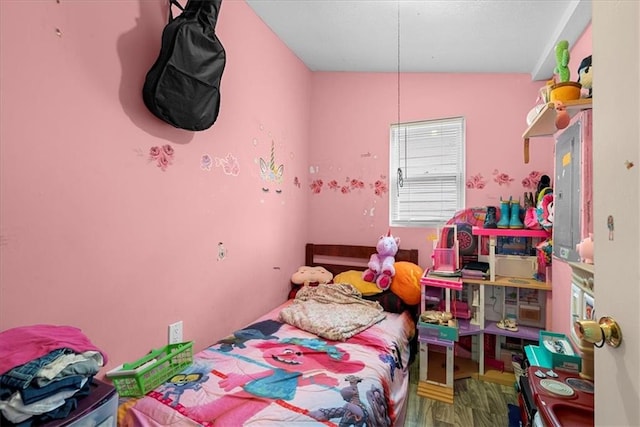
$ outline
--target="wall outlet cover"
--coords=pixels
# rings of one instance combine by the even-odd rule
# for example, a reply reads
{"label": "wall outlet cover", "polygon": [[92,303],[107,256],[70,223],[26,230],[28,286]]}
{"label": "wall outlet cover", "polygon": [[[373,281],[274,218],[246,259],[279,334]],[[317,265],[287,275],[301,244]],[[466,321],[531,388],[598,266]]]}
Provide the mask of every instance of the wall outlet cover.
{"label": "wall outlet cover", "polygon": [[168,340],[169,344],[175,344],[183,342],[183,322],[179,321],[169,325],[168,330]]}

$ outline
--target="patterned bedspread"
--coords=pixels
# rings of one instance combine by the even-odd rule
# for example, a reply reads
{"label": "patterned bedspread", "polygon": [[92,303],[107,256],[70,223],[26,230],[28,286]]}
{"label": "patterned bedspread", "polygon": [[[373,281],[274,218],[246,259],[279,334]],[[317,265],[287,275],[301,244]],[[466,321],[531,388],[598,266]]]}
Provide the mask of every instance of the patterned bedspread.
{"label": "patterned bedspread", "polygon": [[414,335],[415,325],[407,313],[399,315],[387,313],[383,320],[345,341],[331,341],[279,321],[280,311],[292,302],[288,301],[243,329],[194,355],[194,363],[184,371],[142,398],[123,402],[120,409],[119,425],[124,426],[291,426],[395,426],[407,403],[408,379],[409,339]]}

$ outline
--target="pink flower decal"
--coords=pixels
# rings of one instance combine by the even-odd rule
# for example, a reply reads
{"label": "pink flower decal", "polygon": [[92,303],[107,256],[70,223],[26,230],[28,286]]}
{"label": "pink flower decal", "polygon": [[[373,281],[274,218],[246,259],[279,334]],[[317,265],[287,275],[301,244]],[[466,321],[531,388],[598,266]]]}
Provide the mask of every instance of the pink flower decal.
{"label": "pink flower decal", "polygon": [[329,189],[336,190],[340,187],[337,181],[335,180],[331,180],[328,184]]}
{"label": "pink flower decal", "polygon": [[482,189],[486,186],[486,181],[481,174],[476,174],[468,179],[466,182],[466,188],[469,189]]}
{"label": "pink flower decal", "polygon": [[350,188],[353,189],[360,189],[364,188],[364,182],[355,179],[351,179],[350,182]]}
{"label": "pink flower decal", "polygon": [[530,190],[536,189],[542,175],[542,173],[538,171],[533,171],[529,173],[529,175],[522,180],[522,186],[527,189],[532,189]]}
{"label": "pink flower decal", "polygon": [[222,167],[223,171],[226,175],[237,176],[239,175],[239,164],[237,158],[230,153],[229,152],[225,158],[215,158],[215,163],[217,167]]}
{"label": "pink flower decal", "polygon": [[341,192],[342,194],[346,194],[350,193],[351,190],[350,189],[348,186],[342,186],[341,188]]}
{"label": "pink flower decal", "polygon": [[174,152],[173,148],[168,144],[161,147],[155,146],[150,148],[149,154],[150,160],[155,160],[158,167],[163,171],[172,163]]}
{"label": "pink flower decal", "polygon": [[375,195],[382,197],[388,190],[387,186],[385,182],[381,180],[377,180],[373,185]]}
{"label": "pink flower decal", "polygon": [[160,147],[156,146],[152,147],[151,147],[149,151],[149,155],[151,159],[156,159],[161,155],[161,151]]}
{"label": "pink flower decal", "polygon": [[503,173],[499,173],[494,177],[494,181],[500,185],[500,186],[505,185],[509,185],[511,181],[515,180],[508,175],[509,174]]}
{"label": "pink flower decal", "polygon": [[170,158],[173,156],[174,152],[173,148],[168,144],[164,145],[163,145],[162,149],[165,155]]}
{"label": "pink flower decal", "polygon": [[314,180],[310,185],[310,189],[311,188],[313,194],[318,194],[321,192],[323,185],[323,181],[320,179],[316,179],[318,180]]}

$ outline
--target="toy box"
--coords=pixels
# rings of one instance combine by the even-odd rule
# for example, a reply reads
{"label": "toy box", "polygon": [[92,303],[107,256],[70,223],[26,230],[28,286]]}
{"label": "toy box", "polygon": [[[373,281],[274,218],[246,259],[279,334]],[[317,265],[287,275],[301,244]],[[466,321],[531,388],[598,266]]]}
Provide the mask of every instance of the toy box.
{"label": "toy box", "polygon": [[527,355],[532,365],[557,369],[561,369],[574,372],[580,372],[581,368],[581,355],[576,351],[571,342],[565,334],[546,331],[540,331],[538,346],[527,346],[528,350]]}
{"label": "toy box", "polygon": [[424,339],[429,338],[434,338],[442,340],[453,341],[457,341],[459,335],[457,326],[454,327],[441,325],[428,323],[420,321],[418,323],[419,337]]}
{"label": "toy box", "polygon": [[529,256],[503,255],[496,255],[495,268],[496,275],[520,278],[525,278],[530,279],[535,278],[538,268],[537,258]]}
{"label": "toy box", "polygon": [[496,253],[503,255],[516,255],[527,256],[531,255],[531,247],[530,238],[525,237],[505,236],[498,236],[496,244]]}

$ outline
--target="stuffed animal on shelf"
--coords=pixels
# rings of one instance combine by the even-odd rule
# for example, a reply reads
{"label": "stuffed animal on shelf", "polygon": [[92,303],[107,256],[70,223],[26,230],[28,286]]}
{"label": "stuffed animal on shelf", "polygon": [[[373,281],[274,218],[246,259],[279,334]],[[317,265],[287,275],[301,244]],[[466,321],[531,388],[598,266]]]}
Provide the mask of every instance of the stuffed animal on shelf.
{"label": "stuffed animal on shelf", "polygon": [[389,229],[387,235],[380,236],[376,246],[377,253],[371,255],[368,265],[368,269],[363,272],[363,280],[374,283],[383,291],[388,289],[391,285],[392,279],[395,275],[395,256],[399,248],[400,239],[392,236]]}
{"label": "stuffed animal on shelf", "polygon": [[592,55],[589,55],[582,60],[578,69],[578,83],[581,83],[583,89],[588,89],[588,94],[584,97],[589,98],[593,97],[592,96],[592,81],[593,77],[592,62]]}
{"label": "stuffed animal on shelf", "polygon": [[570,121],[570,116],[566,109],[565,105],[562,101],[556,100],[554,102],[556,114],[555,125],[558,130],[565,129],[569,125]]}

